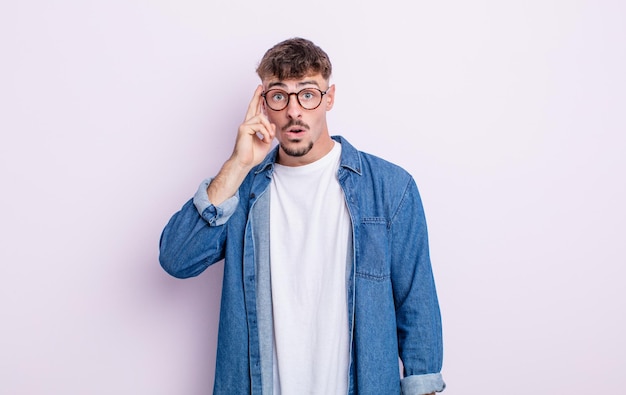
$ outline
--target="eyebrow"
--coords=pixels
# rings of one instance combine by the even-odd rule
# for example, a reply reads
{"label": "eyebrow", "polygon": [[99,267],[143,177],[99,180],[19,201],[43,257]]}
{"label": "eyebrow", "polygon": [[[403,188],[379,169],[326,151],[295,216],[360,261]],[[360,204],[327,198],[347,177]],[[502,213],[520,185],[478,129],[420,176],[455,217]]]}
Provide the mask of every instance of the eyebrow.
{"label": "eyebrow", "polygon": [[[319,89],[319,84],[314,80],[306,80],[298,83],[295,85],[298,87],[309,85],[314,85],[318,87]],[[278,87],[287,88],[286,84],[280,81],[276,81],[278,82],[272,82],[268,84],[268,89],[275,87]]]}

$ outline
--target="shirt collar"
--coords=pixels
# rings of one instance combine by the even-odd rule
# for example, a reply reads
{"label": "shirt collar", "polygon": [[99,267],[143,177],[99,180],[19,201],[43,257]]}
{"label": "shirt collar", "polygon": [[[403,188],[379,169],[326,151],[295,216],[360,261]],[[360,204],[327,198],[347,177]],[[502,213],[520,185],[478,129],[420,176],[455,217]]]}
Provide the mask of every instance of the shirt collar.
{"label": "shirt collar", "polygon": [[[342,145],[342,150],[340,162],[340,166],[361,175],[361,159],[358,150],[351,145],[346,139],[341,136],[331,136],[331,138]],[[270,170],[272,170],[276,161],[278,153],[278,146],[276,146],[256,168],[255,173],[256,174]]]}

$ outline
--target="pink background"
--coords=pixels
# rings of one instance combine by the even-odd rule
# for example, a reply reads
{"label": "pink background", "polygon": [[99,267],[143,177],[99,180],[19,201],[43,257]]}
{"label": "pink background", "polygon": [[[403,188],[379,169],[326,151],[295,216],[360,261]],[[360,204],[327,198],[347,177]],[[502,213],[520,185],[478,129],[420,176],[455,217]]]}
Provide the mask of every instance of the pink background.
{"label": "pink background", "polygon": [[626,272],[626,154],[626,3],[619,1],[466,1],[355,3],[252,2],[113,0],[24,0],[0,4],[0,315],[0,394],[95,394],[198,395],[212,392],[222,263],[185,282],[167,276],[158,265],[158,240],[165,222],[192,194],[202,178],[215,174],[228,155],[257,81],[254,68],[267,47],[295,34],[312,39],[328,52],[335,66],[336,106],[329,115],[332,133],[342,134],[361,149],[392,160],[410,170],[420,187],[429,223],[432,256],[444,321],[446,395],[551,393],[555,394],[623,393],[626,382],[626,294],[624,283]]}

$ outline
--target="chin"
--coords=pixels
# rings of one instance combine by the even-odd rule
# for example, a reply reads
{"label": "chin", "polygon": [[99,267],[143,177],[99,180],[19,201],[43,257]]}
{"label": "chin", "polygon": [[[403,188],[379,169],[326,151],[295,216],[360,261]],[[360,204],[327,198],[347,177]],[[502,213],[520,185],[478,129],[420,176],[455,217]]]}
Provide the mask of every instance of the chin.
{"label": "chin", "polygon": [[300,142],[295,144],[289,145],[281,143],[280,145],[284,153],[289,156],[296,157],[301,157],[305,155],[310,152],[313,147],[313,142],[310,142],[307,144],[303,142]]}

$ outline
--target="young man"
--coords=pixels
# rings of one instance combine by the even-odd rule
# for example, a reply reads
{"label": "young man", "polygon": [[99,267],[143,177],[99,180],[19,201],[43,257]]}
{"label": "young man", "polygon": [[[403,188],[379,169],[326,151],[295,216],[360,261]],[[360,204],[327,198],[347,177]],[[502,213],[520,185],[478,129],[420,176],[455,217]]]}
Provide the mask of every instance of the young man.
{"label": "young man", "polygon": [[[330,137],[325,113],[333,108],[336,87],[329,84],[332,68],[327,54],[307,39],[296,38],[283,41],[267,51],[256,70],[262,81],[251,99],[244,122],[239,128],[233,153],[215,177],[202,183],[197,192],[168,223],[160,239],[161,266],[173,276],[184,278],[198,275],[210,265],[225,258],[214,394],[343,394],[428,394],[443,390],[441,320],[429,256],[426,226],[422,205],[415,182],[402,168],[357,150],[340,136]],[[402,359],[404,370],[401,380],[398,358]],[[272,149],[274,138],[279,145]]]}

